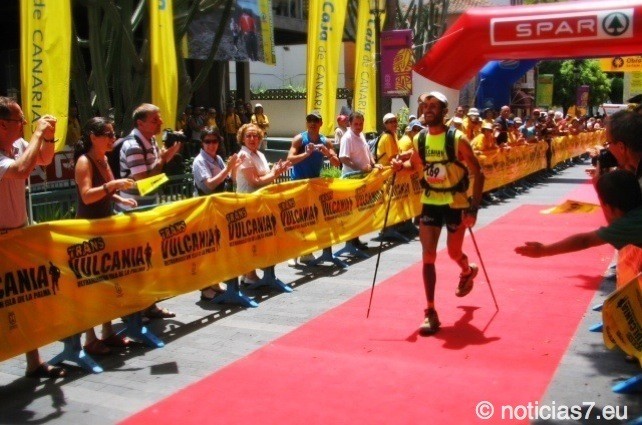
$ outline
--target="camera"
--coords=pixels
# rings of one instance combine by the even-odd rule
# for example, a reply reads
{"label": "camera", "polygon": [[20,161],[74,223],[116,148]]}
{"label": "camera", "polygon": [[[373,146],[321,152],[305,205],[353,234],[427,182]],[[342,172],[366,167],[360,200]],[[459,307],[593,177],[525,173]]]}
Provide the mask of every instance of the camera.
{"label": "camera", "polygon": [[592,158],[592,166],[599,166],[600,169],[606,169],[619,166],[617,160],[613,154],[612,154],[608,149],[604,148],[599,151],[598,155]]}
{"label": "camera", "polygon": [[185,143],[187,140],[186,136],[181,132],[176,132],[169,128],[163,130],[163,134],[162,139],[165,147],[168,148],[172,146],[177,142]]}

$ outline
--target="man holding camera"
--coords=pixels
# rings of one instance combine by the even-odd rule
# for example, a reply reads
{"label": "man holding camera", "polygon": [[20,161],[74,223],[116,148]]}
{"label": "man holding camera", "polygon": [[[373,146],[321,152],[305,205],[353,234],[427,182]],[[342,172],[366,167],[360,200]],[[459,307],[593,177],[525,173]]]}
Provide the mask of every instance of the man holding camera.
{"label": "man holding camera", "polygon": [[[313,111],[306,116],[306,124],[307,130],[298,134],[293,138],[287,159],[292,165],[292,180],[298,180],[319,177],[326,157],[332,166],[339,167],[341,164],[333,147],[332,142],[328,141],[324,135],[320,134],[320,130],[323,124],[322,118],[319,112]],[[314,256],[309,255],[301,257],[301,262],[314,260]],[[290,266],[296,266],[296,258],[289,262]]]}
{"label": "man holding camera", "polygon": [[[128,177],[137,181],[162,173],[165,165],[175,156],[182,146],[181,142],[174,142],[171,147],[158,147],[154,136],[161,131],[163,121],[160,115],[160,109],[155,105],[144,103],[137,107],[133,113],[134,128],[131,133],[122,140],[120,151],[120,171],[121,177]],[[135,185],[132,189],[121,191],[120,196],[124,198],[132,198],[137,200],[138,206],[150,206],[158,203],[157,196],[142,196]],[[151,319],[156,318],[168,318],[175,317],[174,313],[164,308],[159,308],[155,303],[143,312],[144,316]]]}
{"label": "man holding camera", "polygon": [[[119,157],[120,161],[120,177],[128,177],[137,181],[162,173],[165,165],[175,156],[182,146],[182,142],[174,142],[171,147],[158,147],[154,136],[161,131],[163,121],[160,115],[160,111],[157,106],[145,103],[137,107],[133,113],[134,128],[130,134],[122,140]],[[134,188],[122,191],[120,195],[125,198],[132,198],[137,200],[138,206],[150,206],[158,203],[157,196],[142,196],[136,186]]]}

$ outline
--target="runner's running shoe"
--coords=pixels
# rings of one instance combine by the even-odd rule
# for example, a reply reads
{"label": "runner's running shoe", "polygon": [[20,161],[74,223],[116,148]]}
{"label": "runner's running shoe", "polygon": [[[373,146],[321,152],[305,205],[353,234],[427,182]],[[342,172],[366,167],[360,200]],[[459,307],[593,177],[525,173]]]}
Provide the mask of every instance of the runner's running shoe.
{"label": "runner's running shoe", "polygon": [[419,329],[419,334],[422,336],[427,336],[434,335],[438,331],[440,326],[440,322],[436,311],[433,307],[432,309],[425,309],[425,318]]}
{"label": "runner's running shoe", "polygon": [[460,274],[460,278],[456,294],[457,297],[463,297],[467,295],[472,291],[474,282],[473,281],[477,275],[479,270],[476,264],[471,263],[469,266],[471,270],[468,274],[464,275],[465,274]]}

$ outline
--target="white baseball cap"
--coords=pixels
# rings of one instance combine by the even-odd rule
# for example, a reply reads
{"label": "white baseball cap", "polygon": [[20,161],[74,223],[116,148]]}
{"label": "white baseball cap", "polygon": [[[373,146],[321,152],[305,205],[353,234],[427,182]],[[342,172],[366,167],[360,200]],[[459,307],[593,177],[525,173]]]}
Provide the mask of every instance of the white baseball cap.
{"label": "white baseball cap", "polygon": [[386,124],[387,122],[388,121],[392,119],[397,119],[396,115],[392,113],[388,113],[384,115],[383,119],[383,123]]}
{"label": "white baseball cap", "polygon": [[436,98],[438,100],[443,103],[446,108],[448,105],[448,100],[446,96],[442,93],[437,91],[431,91],[426,95],[426,99],[432,97]]}

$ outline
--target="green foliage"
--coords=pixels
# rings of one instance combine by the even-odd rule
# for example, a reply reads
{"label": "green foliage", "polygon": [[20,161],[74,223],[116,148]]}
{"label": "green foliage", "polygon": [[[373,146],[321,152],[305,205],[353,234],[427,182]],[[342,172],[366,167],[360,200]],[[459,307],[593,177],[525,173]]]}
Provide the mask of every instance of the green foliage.
{"label": "green foliage", "polygon": [[598,106],[605,102],[609,99],[611,91],[611,82],[606,74],[600,68],[598,60],[567,60],[563,61],[544,61],[540,63],[538,72],[541,74],[554,74],[553,104],[563,107],[565,110],[576,103],[576,91],[578,86],[587,85],[590,87],[589,98],[589,107]]}
{"label": "green foliage", "polygon": [[623,91],[624,85],[622,77],[616,76],[611,80],[611,84],[610,99],[612,103],[620,103],[618,104],[624,103],[623,95]]}
{"label": "green foliage", "polygon": [[321,170],[320,177],[331,178],[340,178],[341,176],[341,169],[337,167],[331,166],[329,167],[325,167]]}

